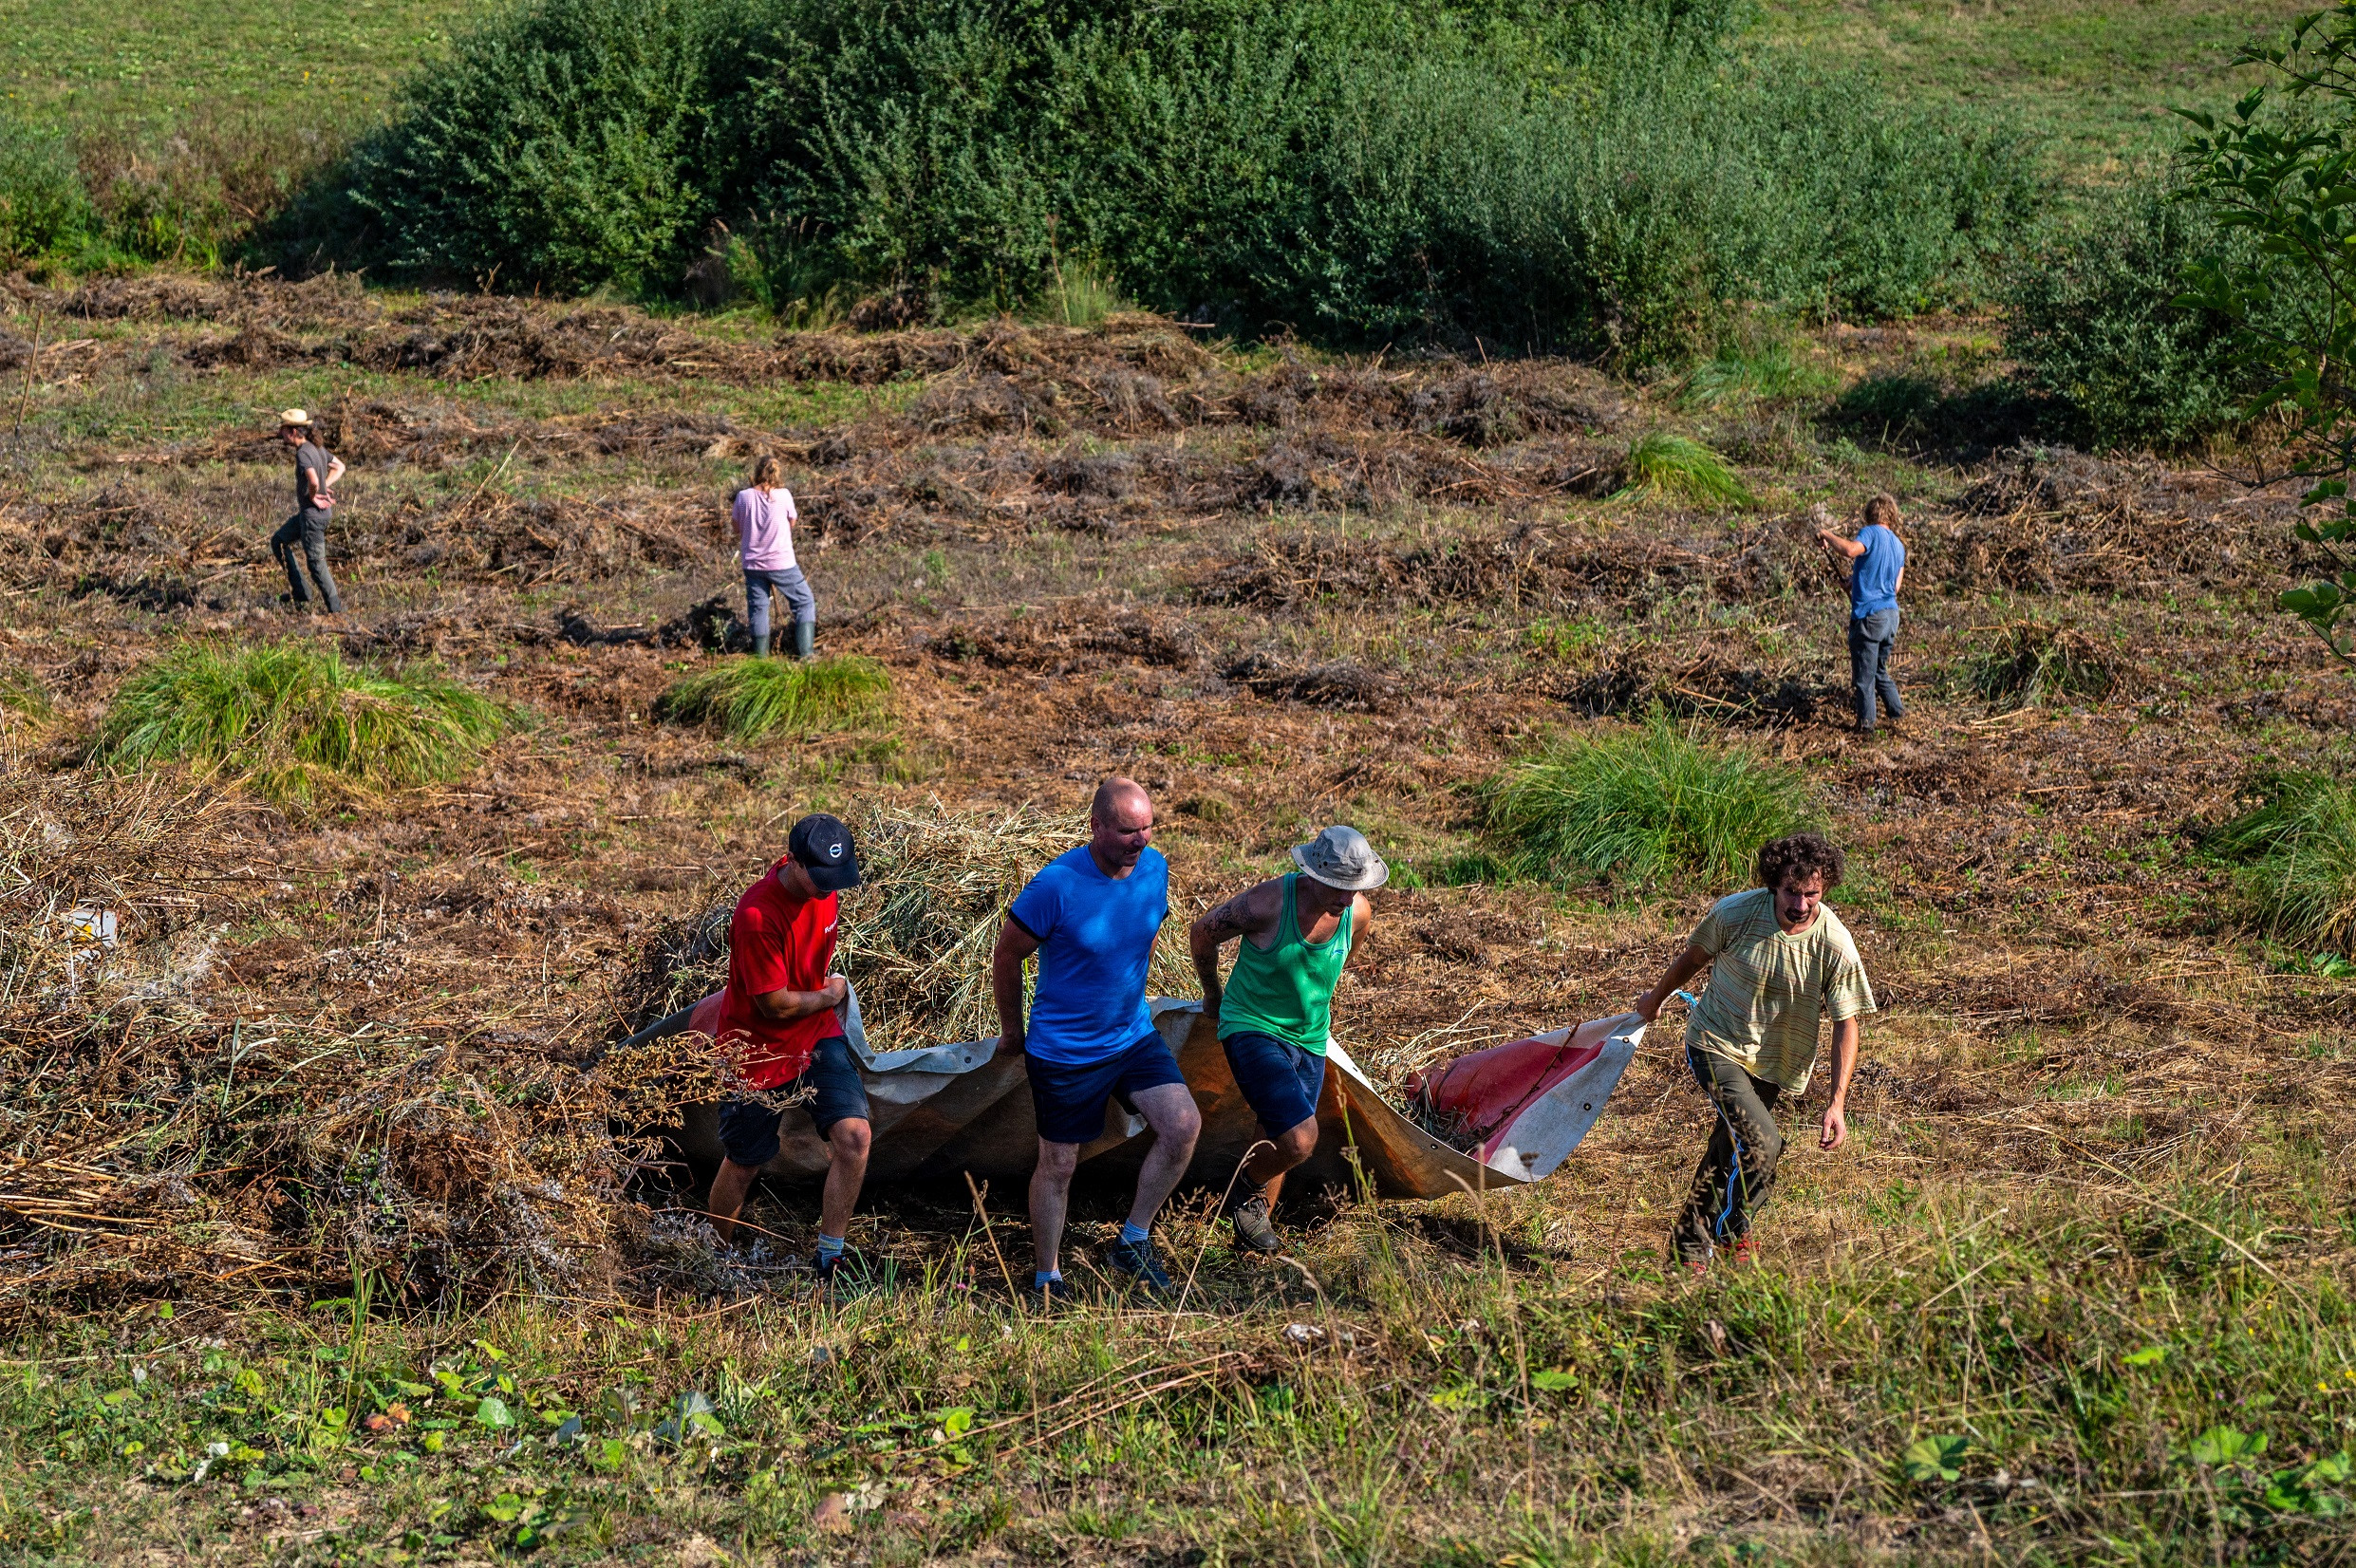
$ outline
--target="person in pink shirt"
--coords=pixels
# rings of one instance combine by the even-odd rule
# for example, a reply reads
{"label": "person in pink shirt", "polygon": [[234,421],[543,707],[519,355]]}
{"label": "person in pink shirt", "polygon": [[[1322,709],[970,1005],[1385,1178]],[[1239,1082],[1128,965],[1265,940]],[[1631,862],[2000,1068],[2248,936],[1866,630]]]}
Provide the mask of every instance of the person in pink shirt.
{"label": "person in pink shirt", "polygon": [[751,484],[736,495],[732,513],[739,533],[754,656],[764,657],[770,652],[772,591],[782,597],[792,612],[792,647],[795,658],[811,658],[814,645],[815,600],[795,560],[791,527],[798,518],[793,495],[780,482],[782,466],[775,456],[763,456],[755,463]]}

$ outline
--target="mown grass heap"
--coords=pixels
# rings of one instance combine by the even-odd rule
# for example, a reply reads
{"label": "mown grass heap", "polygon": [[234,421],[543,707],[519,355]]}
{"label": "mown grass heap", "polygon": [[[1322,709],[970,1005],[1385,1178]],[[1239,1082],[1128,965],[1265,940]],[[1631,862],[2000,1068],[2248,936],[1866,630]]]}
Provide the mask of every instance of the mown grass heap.
{"label": "mown grass heap", "polygon": [[454,779],[471,768],[514,720],[507,706],[427,667],[387,671],[346,663],[332,645],[285,642],[239,647],[192,641],[179,644],[127,680],[109,707],[96,748],[98,758],[118,768],[186,759],[244,779],[267,799],[295,806],[334,794],[403,788]]}
{"label": "mown grass heap", "polygon": [[797,660],[744,657],[732,659],[674,682],[657,699],[655,717],[669,722],[716,725],[736,741],[751,743],[781,730],[843,730],[886,715],[890,685],[888,673],[872,660],[851,657]]}
{"label": "mown grass heap", "polygon": [[2356,783],[2318,772],[2292,770],[2259,780],[2260,804],[2225,825],[2213,837],[2211,847],[2245,863],[2241,880],[2254,924],[2269,936],[2304,947],[2323,947],[2356,958]]}
{"label": "mown grass heap", "polygon": [[2122,679],[2117,656],[2081,629],[2036,621],[2014,621],[1985,630],[1962,668],[1965,684],[1973,693],[1992,703],[2016,709],[2073,699],[2099,700],[2114,692]]}
{"label": "mown grass heap", "polygon": [[1654,431],[1632,442],[1624,459],[1622,487],[1614,499],[1646,496],[1680,499],[1699,504],[1748,507],[1756,499],[1739,476],[1714,453],[1694,439],[1664,431]]}
{"label": "mown grass heap", "polygon": [[1647,887],[1686,879],[1711,887],[1740,887],[1748,880],[1751,858],[1764,841],[1816,826],[1817,807],[1804,783],[1793,773],[1735,747],[1711,745],[1677,729],[1664,709],[1655,707],[1640,727],[1593,737],[1564,737],[1503,771],[1487,788],[1485,818],[1501,865],[1512,874],[1549,881],[1610,878]]}

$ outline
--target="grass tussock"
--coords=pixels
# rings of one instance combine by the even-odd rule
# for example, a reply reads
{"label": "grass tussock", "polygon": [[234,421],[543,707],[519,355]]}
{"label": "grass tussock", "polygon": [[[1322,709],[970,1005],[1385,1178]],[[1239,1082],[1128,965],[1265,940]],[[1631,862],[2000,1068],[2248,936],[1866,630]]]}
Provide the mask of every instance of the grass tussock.
{"label": "grass tussock", "polygon": [[280,804],[302,804],[329,794],[398,789],[454,779],[469,770],[514,720],[510,708],[432,669],[418,667],[385,670],[346,662],[334,647],[290,641],[239,647],[190,641],[174,647],[126,681],[110,706],[96,747],[98,759],[119,768],[186,759],[240,777],[264,796]]}
{"label": "grass tussock", "polygon": [[1710,745],[1680,729],[1656,706],[1640,728],[1595,737],[1565,737],[1505,769],[1488,787],[1486,820],[1503,868],[1514,874],[1550,881],[1594,876],[1651,886],[1687,877],[1711,886],[1741,885],[1761,843],[1818,825],[1815,801],[1799,775],[1741,750]]}
{"label": "grass tussock", "polygon": [[1646,496],[1681,500],[1701,505],[1747,507],[1755,503],[1755,496],[1740,477],[1717,454],[1696,439],[1668,432],[1655,430],[1632,442],[1623,462],[1623,483],[1614,499]]}
{"label": "grass tussock", "polygon": [[656,701],[655,717],[669,722],[716,725],[739,742],[752,742],[783,729],[846,729],[885,715],[891,683],[887,670],[872,661],[852,656],[807,660],[735,658],[671,684]]}
{"label": "grass tussock", "polygon": [[2013,709],[2069,700],[2100,700],[2111,695],[2119,686],[2122,676],[2115,656],[2097,640],[2077,628],[2035,621],[2017,621],[1983,630],[1975,640],[1978,650],[1966,661],[1962,671],[1966,687],[1986,700]]}
{"label": "grass tussock", "polygon": [[2268,935],[2305,948],[2325,948],[2356,957],[2356,783],[2311,772],[2289,772],[2261,780],[2262,803],[2219,829],[2212,846],[2243,863],[2242,885],[2253,923]]}

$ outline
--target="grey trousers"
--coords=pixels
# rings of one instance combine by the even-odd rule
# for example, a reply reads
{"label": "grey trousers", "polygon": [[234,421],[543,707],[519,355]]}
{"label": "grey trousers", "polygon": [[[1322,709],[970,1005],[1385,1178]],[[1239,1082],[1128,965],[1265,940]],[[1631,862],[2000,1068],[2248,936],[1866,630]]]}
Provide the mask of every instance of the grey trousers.
{"label": "grey trousers", "polygon": [[1860,729],[1871,730],[1877,724],[1877,697],[1882,711],[1893,719],[1903,718],[1904,706],[1889,667],[1900,613],[1894,607],[1861,618],[1850,619],[1848,637],[1857,723]]}
{"label": "grey trousers", "polygon": [[814,597],[798,567],[777,570],[744,570],[750,633],[757,640],[766,639],[771,633],[771,591],[783,597],[791,610],[791,620],[795,623],[815,623]]}
{"label": "grey trousers", "polygon": [[332,513],[323,509],[305,508],[287,521],[271,536],[271,551],[287,573],[291,596],[297,604],[309,604],[313,596],[301,569],[305,561],[328,611],[340,614],[344,608],[326,556],[326,530]]}

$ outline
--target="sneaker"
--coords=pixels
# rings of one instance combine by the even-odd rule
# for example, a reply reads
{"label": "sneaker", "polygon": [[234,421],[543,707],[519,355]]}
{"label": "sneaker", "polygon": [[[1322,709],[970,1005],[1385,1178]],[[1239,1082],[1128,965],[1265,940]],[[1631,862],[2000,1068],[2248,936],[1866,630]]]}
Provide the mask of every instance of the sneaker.
{"label": "sneaker", "polygon": [[1256,1193],[1232,1209],[1229,1216],[1239,1250],[1273,1255],[1282,1251],[1282,1242],[1272,1223],[1268,1204],[1263,1195]]}
{"label": "sneaker", "polygon": [[1174,1289],[1173,1282],[1158,1262],[1150,1238],[1133,1243],[1117,1240],[1107,1248],[1106,1262],[1115,1275],[1157,1293],[1167,1294]]}
{"label": "sneaker", "polygon": [[1731,1261],[1734,1268],[1749,1268],[1758,1264],[1758,1245],[1753,1236],[1746,1235],[1733,1242],[1731,1246]]}
{"label": "sneaker", "polygon": [[820,1258],[813,1253],[810,1262],[811,1272],[816,1283],[823,1287],[832,1287],[836,1280],[848,1253],[837,1254],[830,1258]]}
{"label": "sneaker", "polygon": [[1693,1277],[1698,1278],[1705,1276],[1710,1268],[1711,1255],[1707,1252],[1696,1254],[1680,1252],[1677,1256],[1677,1260],[1681,1267]]}
{"label": "sneaker", "polygon": [[1071,1304],[1077,1299],[1076,1291],[1067,1279],[1053,1279],[1030,1286],[1028,1293],[1030,1302],[1035,1309],[1043,1312],[1050,1312]]}

